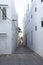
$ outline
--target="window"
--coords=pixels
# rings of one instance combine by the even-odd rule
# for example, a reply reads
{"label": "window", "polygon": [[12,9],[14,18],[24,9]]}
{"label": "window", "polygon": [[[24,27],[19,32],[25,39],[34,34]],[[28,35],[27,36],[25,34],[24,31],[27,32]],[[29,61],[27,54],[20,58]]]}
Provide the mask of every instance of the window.
{"label": "window", "polygon": [[37,8],[35,6],[35,12],[37,12]]}
{"label": "window", "polygon": [[33,0],[30,1],[33,2]]}
{"label": "window", "polygon": [[3,7],[2,12],[2,20],[6,20],[6,9],[7,8]]}
{"label": "window", "polygon": [[0,8],[0,22],[1,20],[1,6]]}
{"label": "window", "polygon": [[32,19],[32,14],[31,17]]}
{"label": "window", "polygon": [[43,0],[40,1],[43,2]]}
{"label": "window", "polygon": [[30,23],[30,20],[29,21]]}
{"label": "window", "polygon": [[43,20],[41,23],[41,27],[43,27]]}
{"label": "window", "polygon": [[37,26],[35,26],[35,31],[37,31]]}

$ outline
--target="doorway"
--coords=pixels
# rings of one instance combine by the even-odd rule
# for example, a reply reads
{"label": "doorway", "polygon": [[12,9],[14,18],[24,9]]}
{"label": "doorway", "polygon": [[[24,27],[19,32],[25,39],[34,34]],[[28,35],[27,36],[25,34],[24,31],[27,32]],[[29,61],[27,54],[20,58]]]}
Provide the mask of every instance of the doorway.
{"label": "doorway", "polygon": [[33,31],[31,31],[31,49],[33,46]]}

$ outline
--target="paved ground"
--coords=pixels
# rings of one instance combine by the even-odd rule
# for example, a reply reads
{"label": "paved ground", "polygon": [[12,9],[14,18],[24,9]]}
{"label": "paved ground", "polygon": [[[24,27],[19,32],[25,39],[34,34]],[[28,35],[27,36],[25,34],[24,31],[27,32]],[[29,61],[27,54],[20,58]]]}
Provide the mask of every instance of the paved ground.
{"label": "paved ground", "polygon": [[0,65],[43,65],[43,58],[42,58],[38,55],[34,53],[34,52],[29,49],[22,46],[22,47],[17,48],[14,54],[10,55],[5,56],[7,55],[4,56],[0,56]]}

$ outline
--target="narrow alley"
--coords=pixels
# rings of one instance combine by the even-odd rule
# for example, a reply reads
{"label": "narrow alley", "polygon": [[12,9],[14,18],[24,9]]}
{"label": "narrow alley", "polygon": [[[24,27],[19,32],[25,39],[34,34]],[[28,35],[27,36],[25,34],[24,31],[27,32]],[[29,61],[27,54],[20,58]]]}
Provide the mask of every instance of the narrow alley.
{"label": "narrow alley", "polygon": [[43,65],[43,0],[0,0],[0,65]]}
{"label": "narrow alley", "polygon": [[18,46],[20,47],[16,48],[15,53],[11,55],[4,55],[2,56],[1,54],[0,59],[0,65],[43,65],[43,59],[38,55],[28,48],[27,48],[24,46]]}

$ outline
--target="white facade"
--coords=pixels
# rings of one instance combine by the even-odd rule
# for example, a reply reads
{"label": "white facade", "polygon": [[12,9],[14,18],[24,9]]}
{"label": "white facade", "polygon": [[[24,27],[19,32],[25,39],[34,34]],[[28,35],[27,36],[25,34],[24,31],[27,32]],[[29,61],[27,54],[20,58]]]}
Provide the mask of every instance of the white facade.
{"label": "white facade", "polygon": [[[10,54],[14,53],[14,49],[18,46],[17,45],[18,40],[17,42],[18,38],[18,34],[17,29],[18,23],[18,19],[15,9],[13,0],[3,0],[5,1],[1,0],[0,1],[0,54]],[[2,9],[5,8],[6,10],[6,19],[4,21],[2,18],[3,14],[2,13]]]}
{"label": "white facade", "polygon": [[[32,50],[35,51],[36,53],[43,57],[43,1],[41,2],[41,0],[33,0],[32,5],[31,5],[31,10],[30,11],[29,10],[27,16],[23,17],[26,19],[24,22],[25,23],[25,31],[24,34],[26,34],[27,37],[27,47],[31,48]],[[26,33],[25,33],[26,32]]]}

